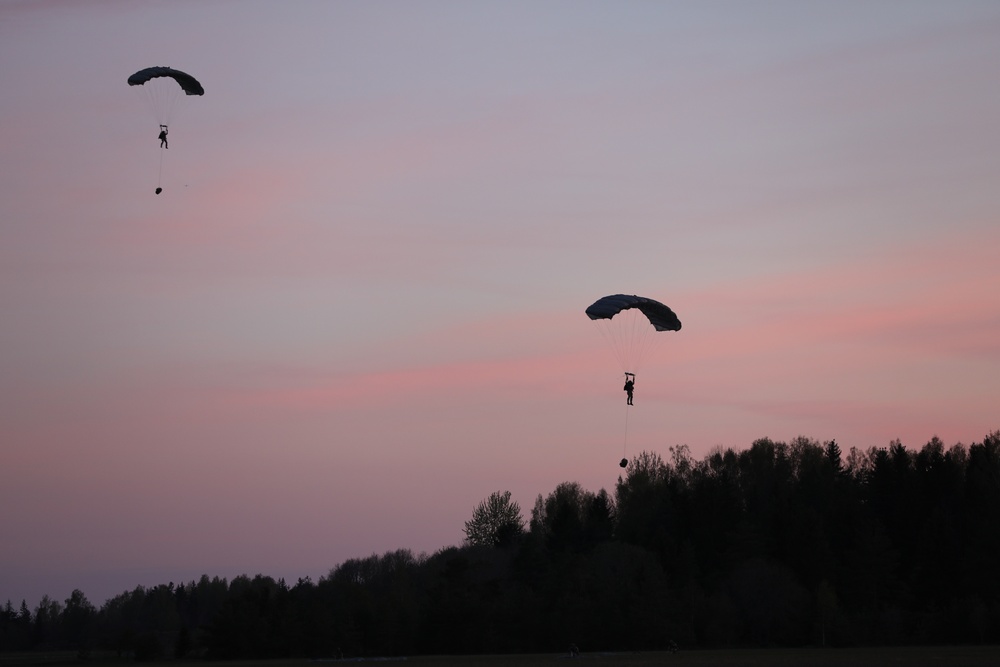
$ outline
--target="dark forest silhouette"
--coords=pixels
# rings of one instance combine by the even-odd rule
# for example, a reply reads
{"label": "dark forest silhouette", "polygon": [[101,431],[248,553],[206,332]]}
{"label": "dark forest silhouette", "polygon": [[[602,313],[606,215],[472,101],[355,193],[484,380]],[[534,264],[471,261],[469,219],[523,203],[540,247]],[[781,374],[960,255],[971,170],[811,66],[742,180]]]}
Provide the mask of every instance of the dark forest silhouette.
{"label": "dark forest silhouette", "polygon": [[563,651],[575,643],[583,651],[687,647],[1000,643],[1000,430],[976,444],[947,447],[936,437],[916,452],[895,441],[888,447],[842,453],[838,444],[799,437],[787,443],[760,438],[747,450],[719,449],[697,462],[685,446],[669,448],[669,461],[646,451],[632,460],[611,494],[565,483],[537,501],[526,519],[507,493],[495,492],[476,508],[466,526],[467,543],[424,556],[405,549],[346,561],[316,582],[302,578],[293,585],[262,575],[166,584],[122,593],[97,608],[77,589],[63,604],[45,597],[34,611],[7,603],[0,613],[0,650],[110,650],[137,660],[197,656],[213,658],[320,657]]}

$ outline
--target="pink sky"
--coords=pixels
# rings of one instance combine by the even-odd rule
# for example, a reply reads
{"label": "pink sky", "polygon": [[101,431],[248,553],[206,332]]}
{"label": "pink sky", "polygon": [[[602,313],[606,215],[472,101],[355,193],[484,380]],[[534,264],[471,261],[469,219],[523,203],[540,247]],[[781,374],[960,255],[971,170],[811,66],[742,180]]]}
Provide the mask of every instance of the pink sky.
{"label": "pink sky", "polygon": [[[916,450],[934,436],[968,445],[1000,427],[1000,86],[1000,7],[993,2],[606,2],[73,2],[0,2],[0,411],[0,600],[65,599],[78,587],[96,604],[135,586],[245,573],[314,580],[342,561],[398,548],[429,552],[458,543],[474,506],[495,490],[511,490],[527,515],[536,497],[567,481],[613,490],[625,441],[621,369],[583,310],[605,293],[642,293],[672,306],[685,327],[662,335],[641,371],[628,427],[628,454],[686,444],[699,459],[717,446],[745,448],[757,437],[835,439],[846,449],[887,445],[893,438]],[[207,90],[173,121],[158,197],[156,123],[125,81],[132,71],[165,64],[197,75]]]}

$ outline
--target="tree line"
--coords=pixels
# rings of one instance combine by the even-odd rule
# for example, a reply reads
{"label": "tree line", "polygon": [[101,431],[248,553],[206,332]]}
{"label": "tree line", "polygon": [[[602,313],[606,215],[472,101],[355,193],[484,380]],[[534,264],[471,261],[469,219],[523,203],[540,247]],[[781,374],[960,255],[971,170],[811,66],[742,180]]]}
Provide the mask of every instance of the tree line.
{"label": "tree line", "polygon": [[315,582],[306,577],[292,584],[263,575],[202,579],[123,592],[97,608],[78,589],[63,603],[44,597],[35,610],[7,603],[0,612],[0,650],[103,650],[138,660],[193,657],[223,659],[566,651],[576,643],[583,651],[658,649],[685,647],[1000,643],[1000,430],[977,443],[947,447],[936,437],[915,452],[894,441],[887,447],[842,452],[836,441],[759,439],[744,451],[721,447],[696,461],[686,446],[671,447],[666,459],[647,451],[630,461],[612,494],[567,482],[538,497],[526,518],[509,492],[494,492],[475,508],[465,526],[466,542],[427,556],[404,549],[345,561]]}

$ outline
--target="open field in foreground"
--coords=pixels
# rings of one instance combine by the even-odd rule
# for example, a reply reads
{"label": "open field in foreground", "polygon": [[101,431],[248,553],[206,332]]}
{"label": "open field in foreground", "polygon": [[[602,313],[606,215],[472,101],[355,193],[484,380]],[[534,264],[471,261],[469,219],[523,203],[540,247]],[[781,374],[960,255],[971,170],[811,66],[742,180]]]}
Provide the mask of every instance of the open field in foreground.
{"label": "open field in foreground", "polygon": [[376,658],[347,658],[340,660],[268,660],[216,662],[163,660],[149,663],[99,656],[83,661],[68,653],[32,654],[0,654],[0,667],[59,667],[69,665],[81,667],[121,667],[125,665],[151,665],[155,667],[314,667],[375,664],[382,666],[428,667],[542,667],[557,665],[565,667],[572,665],[602,667],[842,667],[997,667],[1000,663],[1000,646],[947,646],[943,647],[904,647],[821,649],[816,648],[782,649],[683,650],[677,653],[655,652],[585,653],[573,658],[565,654],[382,657]]}
{"label": "open field in foreground", "polygon": [[784,649],[731,649],[723,650],[664,652],[583,653],[573,659],[566,654],[431,656],[368,658],[346,658],[342,660],[240,660],[221,662],[162,660],[150,663],[142,663],[109,657],[95,656],[88,660],[77,660],[75,654],[65,653],[31,654],[0,654],[0,667],[55,667],[74,664],[80,667],[117,667],[146,664],[162,667],[312,667],[373,664],[424,667],[545,667],[549,665],[609,667],[733,667],[744,665],[752,667],[954,667],[997,667],[1000,663],[1000,646],[922,646],[906,647],[824,649],[814,648]]}

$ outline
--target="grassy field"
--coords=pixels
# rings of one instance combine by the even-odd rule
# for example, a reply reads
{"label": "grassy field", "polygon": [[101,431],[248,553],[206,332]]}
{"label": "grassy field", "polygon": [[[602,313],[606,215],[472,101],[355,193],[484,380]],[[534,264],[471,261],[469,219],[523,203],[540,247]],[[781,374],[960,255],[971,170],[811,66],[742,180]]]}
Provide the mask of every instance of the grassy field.
{"label": "grassy field", "polygon": [[419,667],[540,667],[555,665],[567,665],[613,667],[739,667],[1000,667],[1000,646],[940,647],[851,648],[847,649],[764,649],[694,650],[675,653],[652,652],[584,653],[572,658],[565,654],[443,656],[363,658],[336,660],[272,660],[215,662],[162,660],[152,663],[142,663],[96,655],[85,661],[78,660],[73,653],[21,654],[0,654],[0,667],[58,667],[72,665],[79,667],[121,667],[125,665],[148,664],[157,667],[315,667],[359,664],[400,665]]}

